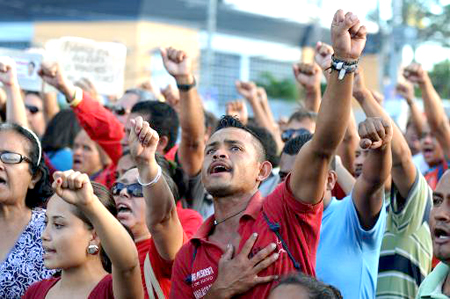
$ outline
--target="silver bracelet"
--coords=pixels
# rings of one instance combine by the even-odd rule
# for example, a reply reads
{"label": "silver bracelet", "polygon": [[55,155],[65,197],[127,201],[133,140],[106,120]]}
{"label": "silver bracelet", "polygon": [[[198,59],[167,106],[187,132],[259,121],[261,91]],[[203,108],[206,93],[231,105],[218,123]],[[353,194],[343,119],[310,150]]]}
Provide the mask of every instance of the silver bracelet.
{"label": "silver bracelet", "polygon": [[138,174],[137,180],[140,185],[145,187],[146,186],[151,186],[157,183],[161,177],[162,173],[162,170],[160,166],[158,164],[157,167],[157,173],[154,179],[151,181],[147,183],[142,183]]}

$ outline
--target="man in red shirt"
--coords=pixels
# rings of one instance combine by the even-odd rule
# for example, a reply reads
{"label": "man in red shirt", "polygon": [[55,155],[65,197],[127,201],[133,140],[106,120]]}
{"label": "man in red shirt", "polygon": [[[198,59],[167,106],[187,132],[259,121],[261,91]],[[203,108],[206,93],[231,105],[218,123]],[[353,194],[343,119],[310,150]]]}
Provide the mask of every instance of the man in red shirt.
{"label": "man in red shirt", "polygon": [[334,65],[327,88],[319,112],[316,132],[312,140],[302,148],[297,157],[291,174],[267,198],[262,198],[257,190],[259,185],[271,172],[271,164],[264,160],[264,151],[262,145],[255,135],[232,117],[224,117],[219,123],[219,127],[207,142],[202,170],[202,180],[206,189],[214,198],[215,214],[206,220],[192,240],[183,246],[176,258],[172,276],[171,298],[229,298],[240,295],[244,298],[266,298],[277,277],[295,271],[300,271],[315,276],[315,256],[317,248],[323,207],[321,202],[327,185],[327,170],[333,156],[346,131],[347,121],[350,116],[353,76],[351,72],[365,45],[366,30],[355,15],[339,10],[334,17],[331,29],[334,52]]}

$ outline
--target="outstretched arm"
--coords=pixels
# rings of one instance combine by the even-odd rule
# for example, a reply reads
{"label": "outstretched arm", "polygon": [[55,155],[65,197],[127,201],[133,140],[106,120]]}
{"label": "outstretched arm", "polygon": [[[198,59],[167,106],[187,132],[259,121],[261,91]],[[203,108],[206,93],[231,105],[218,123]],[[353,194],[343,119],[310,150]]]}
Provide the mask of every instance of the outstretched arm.
{"label": "outstretched arm", "polygon": [[25,107],[17,77],[16,70],[16,65],[14,60],[9,57],[0,57],[0,81],[3,85],[6,93],[7,98],[6,103],[6,121],[11,123],[15,123],[27,128],[28,128],[28,119],[27,119]]}
{"label": "outstretched arm", "polygon": [[389,176],[392,164],[391,151],[391,142],[393,133],[389,118],[374,117],[367,119],[359,125],[359,133],[361,140],[360,145],[363,150],[368,150],[369,153],[364,162],[363,168],[361,176],[357,180],[353,192],[353,200],[360,219],[361,226],[366,230],[370,230],[375,224],[383,204],[384,183]]}
{"label": "outstretched arm", "polygon": [[89,94],[76,87],[65,77],[57,63],[50,63],[46,62],[41,65],[39,73],[43,80],[64,94],[68,103],[72,108],[75,113],[80,124],[92,140],[98,143],[116,165],[122,154],[122,147],[120,142],[124,136],[124,130],[123,126],[115,116],[109,110],[104,107],[97,101],[91,98]]}
{"label": "outstretched arm", "polygon": [[[325,190],[325,185],[329,164],[338,146],[343,139],[350,115],[352,92],[353,74],[346,74],[342,80],[338,79],[339,73],[334,70],[330,75],[327,88],[324,95],[319,112],[316,130],[313,139],[301,149],[297,156],[289,183],[294,196],[300,201],[314,204],[319,202],[323,197]],[[366,41],[366,28],[361,26],[358,18],[350,12],[345,15],[342,10],[338,10],[334,17],[331,29],[334,52],[337,59],[349,62],[359,59]]]}
{"label": "outstretched arm", "polygon": [[405,99],[409,107],[411,120],[414,126],[416,132],[418,136],[421,136],[423,127],[425,121],[421,111],[414,100],[414,87],[410,82],[401,83],[397,84],[396,89],[397,93]]}
{"label": "outstretched arm", "polygon": [[159,139],[157,132],[150,128],[149,123],[143,121],[142,117],[138,117],[132,121],[132,127],[129,138],[130,154],[135,161],[139,172],[139,181],[144,184],[154,182],[146,186],[143,185],[144,196],[146,203],[146,223],[154,241],[159,254],[164,260],[174,260],[176,255],[183,243],[183,230],[177,214],[174,198],[172,193],[164,178],[161,174],[161,170],[156,161],[155,154]]}
{"label": "outstretched arm", "polygon": [[115,298],[143,298],[143,293],[137,249],[132,239],[126,230],[120,223],[107,209],[94,194],[93,189],[88,176],[72,170],[64,172],[55,172],[53,187],[58,195],[67,202],[76,206],[91,222],[100,241],[112,264],[113,288]]}
{"label": "outstretched arm", "polygon": [[[407,198],[407,196],[416,179],[416,169],[412,159],[411,152],[405,139],[399,128],[394,123],[392,126],[393,133],[392,144],[392,177],[395,184],[403,198]],[[390,120],[390,117],[378,103],[365,85],[362,71],[358,70],[355,76],[355,80],[353,92],[355,97],[359,102],[367,117],[381,117],[386,120]]]}
{"label": "outstretched arm", "polygon": [[305,108],[310,111],[316,112],[316,114],[319,110],[321,99],[321,83],[322,71],[319,65],[315,63],[310,64],[306,63],[299,63],[293,65],[293,70],[296,81],[304,88],[305,92]]}
{"label": "outstretched arm", "polygon": [[[179,116],[181,128],[181,141],[178,152],[181,165],[186,174],[191,177],[196,175],[200,172],[202,165],[204,156],[205,129],[203,108],[202,103],[195,86],[187,90],[179,90],[180,95],[179,106]],[[191,58],[183,51],[172,48],[161,48],[161,53],[166,70],[174,77],[178,85],[192,85],[195,81],[193,74]]]}
{"label": "outstretched arm", "polygon": [[405,78],[413,83],[417,84],[421,90],[424,103],[425,112],[430,129],[436,137],[443,150],[445,158],[448,160],[450,159],[450,125],[447,117],[440,97],[434,88],[427,72],[423,69],[421,65],[413,64],[404,69],[404,74]]}

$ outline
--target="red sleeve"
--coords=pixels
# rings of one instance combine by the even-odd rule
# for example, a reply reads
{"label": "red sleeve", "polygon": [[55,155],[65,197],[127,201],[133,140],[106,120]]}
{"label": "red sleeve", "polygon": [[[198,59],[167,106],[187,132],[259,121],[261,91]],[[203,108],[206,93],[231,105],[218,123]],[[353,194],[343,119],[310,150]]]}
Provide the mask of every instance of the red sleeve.
{"label": "red sleeve", "polygon": [[194,248],[191,242],[187,242],[189,243],[184,244],[178,253],[175,259],[172,272],[172,284],[170,292],[170,299],[187,299],[194,298],[191,286],[187,281],[190,281],[191,271],[191,264],[193,261],[193,252]]}
{"label": "red sleeve", "polygon": [[80,124],[93,141],[97,142],[112,160],[113,164],[116,164],[122,155],[122,147],[120,143],[124,136],[124,127],[114,115],[97,101],[93,100],[88,93],[83,92],[83,99],[73,110],[75,113]]}
{"label": "red sleeve", "polygon": [[185,209],[181,207],[177,206],[177,210],[180,222],[182,226],[184,231],[189,239],[195,234],[200,226],[203,222],[203,218],[201,216],[197,211],[190,209]]}
{"label": "red sleeve", "polygon": [[279,224],[282,236],[295,258],[300,264],[304,272],[309,275],[315,276],[315,266],[316,254],[319,241],[320,228],[322,220],[323,205],[322,201],[316,204],[307,204],[297,200],[292,193],[289,187],[289,181],[292,177],[289,175],[284,183],[280,184],[265,200],[263,206],[263,210],[271,221]]}

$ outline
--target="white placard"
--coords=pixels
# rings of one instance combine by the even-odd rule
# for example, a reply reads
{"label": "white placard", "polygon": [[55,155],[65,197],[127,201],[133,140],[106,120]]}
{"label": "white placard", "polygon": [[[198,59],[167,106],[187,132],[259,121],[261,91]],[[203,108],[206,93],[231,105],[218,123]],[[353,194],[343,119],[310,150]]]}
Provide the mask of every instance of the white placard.
{"label": "white placard", "polygon": [[89,79],[94,85],[98,93],[104,95],[117,95],[123,93],[124,81],[124,76],[126,60],[126,46],[120,43],[106,42],[97,42],[93,40],[75,37],[63,37],[56,42],[53,40],[45,46],[52,53],[57,53],[57,59],[66,77],[74,83],[82,78]]}

